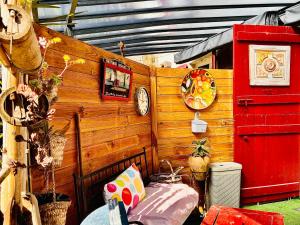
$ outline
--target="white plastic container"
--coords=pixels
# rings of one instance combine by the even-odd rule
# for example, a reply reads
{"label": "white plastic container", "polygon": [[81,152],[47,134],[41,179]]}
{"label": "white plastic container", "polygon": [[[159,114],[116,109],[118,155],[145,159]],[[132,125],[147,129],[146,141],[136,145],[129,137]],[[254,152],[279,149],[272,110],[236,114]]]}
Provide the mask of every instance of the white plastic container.
{"label": "white plastic container", "polygon": [[221,205],[238,208],[240,205],[240,200],[241,178],[241,173],[242,165],[237,163],[231,162],[224,162],[220,163],[209,163],[210,174],[208,196],[208,208],[213,205]]}
{"label": "white plastic container", "polygon": [[194,120],[191,121],[192,131],[194,133],[204,133],[206,132],[208,123],[204,121],[199,119],[199,112],[196,112],[195,115]]}

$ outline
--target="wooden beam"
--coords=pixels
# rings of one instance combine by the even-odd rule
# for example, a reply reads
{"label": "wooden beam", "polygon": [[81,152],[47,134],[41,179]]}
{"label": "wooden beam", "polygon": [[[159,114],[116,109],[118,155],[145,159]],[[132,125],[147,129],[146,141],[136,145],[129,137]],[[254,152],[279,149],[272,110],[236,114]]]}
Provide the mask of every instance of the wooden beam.
{"label": "wooden beam", "polygon": [[[4,225],[10,225],[11,219],[11,207],[15,194],[16,181],[15,177],[11,171],[8,176],[1,185],[1,210],[4,216]],[[17,144],[15,140],[15,136],[17,131],[16,127],[7,123],[7,122],[3,121],[3,149],[7,149],[7,152],[3,154],[3,169],[6,171],[8,160],[18,160]],[[2,71],[2,87],[4,90],[17,85],[17,81],[16,77],[12,75],[10,69],[4,68],[3,66]]]}
{"label": "wooden beam", "polygon": [[80,176],[84,175],[83,174],[82,163],[82,156],[81,135],[81,129],[80,125],[81,117],[79,113],[75,113],[75,122],[76,138],[76,142],[77,156],[78,174]]}
{"label": "wooden beam", "polygon": [[157,115],[157,95],[156,97],[157,91],[157,85],[156,68],[153,66],[150,71],[150,78],[151,98],[151,117],[152,121],[151,126],[152,130],[151,135],[152,151],[153,163],[153,169],[154,173],[157,173],[159,168],[158,153],[157,141],[158,135],[158,129],[157,120],[158,122]]}
{"label": "wooden beam", "polygon": [[[33,21],[37,23],[39,22],[38,9],[39,8],[35,6],[34,8],[31,4],[32,12]],[[36,6],[39,2],[38,0],[36,3]],[[31,3],[32,5],[32,2]]]}
{"label": "wooden beam", "polygon": [[75,15],[76,8],[78,4],[78,0],[72,0],[72,1],[69,14],[67,17],[66,22],[67,22],[65,30],[65,35],[72,36],[73,36],[73,29],[75,25],[76,24],[72,23],[73,19]]}

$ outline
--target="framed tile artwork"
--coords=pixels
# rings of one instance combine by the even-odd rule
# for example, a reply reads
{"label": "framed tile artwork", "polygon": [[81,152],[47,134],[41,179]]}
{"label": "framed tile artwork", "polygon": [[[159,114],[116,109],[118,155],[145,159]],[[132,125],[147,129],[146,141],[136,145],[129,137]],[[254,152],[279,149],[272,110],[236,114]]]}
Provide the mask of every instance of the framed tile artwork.
{"label": "framed tile artwork", "polygon": [[290,64],[291,46],[260,45],[249,45],[249,65],[250,85],[255,86],[286,86],[290,85]]}

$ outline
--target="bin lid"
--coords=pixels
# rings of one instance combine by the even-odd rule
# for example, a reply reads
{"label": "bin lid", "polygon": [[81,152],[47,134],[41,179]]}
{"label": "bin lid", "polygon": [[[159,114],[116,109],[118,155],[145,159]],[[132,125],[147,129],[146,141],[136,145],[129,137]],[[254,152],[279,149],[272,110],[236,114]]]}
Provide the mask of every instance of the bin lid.
{"label": "bin lid", "polygon": [[232,162],[219,162],[217,163],[210,163],[209,165],[209,169],[210,167],[211,171],[227,171],[236,170],[240,170],[242,169],[242,165],[238,163]]}

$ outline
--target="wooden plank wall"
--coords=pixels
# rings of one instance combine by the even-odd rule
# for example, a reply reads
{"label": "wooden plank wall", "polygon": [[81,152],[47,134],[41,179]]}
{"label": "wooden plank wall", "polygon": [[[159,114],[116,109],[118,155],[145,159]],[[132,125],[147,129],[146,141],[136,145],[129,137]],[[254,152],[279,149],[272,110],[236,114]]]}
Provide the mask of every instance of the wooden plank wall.
{"label": "wooden plank wall", "polygon": [[187,158],[192,149],[191,146],[192,141],[206,135],[209,139],[212,149],[211,153],[213,162],[220,161],[233,161],[233,123],[232,100],[232,70],[209,70],[215,78],[217,89],[217,94],[216,101],[209,108],[202,110],[200,118],[208,122],[208,131],[201,135],[196,135],[191,132],[191,121],[194,117],[194,111],[187,108],[181,97],[180,85],[184,77],[189,71],[189,69],[179,69],[157,68],[156,72],[157,80],[157,112],[158,116],[157,120],[158,132],[158,154],[159,160],[164,159],[170,159],[175,166],[187,166]]}
{"label": "wooden plank wall", "polygon": [[[144,145],[147,149],[150,170],[152,169],[151,152],[151,115],[143,117],[137,115],[134,105],[133,96],[129,102],[108,100],[104,101],[100,99],[100,86],[99,82],[100,72],[100,66],[99,62],[102,57],[109,58],[121,59],[120,56],[86,44],[43,27],[35,25],[37,36],[42,36],[48,39],[55,37],[60,37],[63,42],[55,45],[48,50],[46,60],[50,66],[52,71],[57,72],[64,68],[63,55],[67,54],[74,58],[80,57],[86,60],[85,65],[76,65],[67,70],[64,76],[64,82],[58,93],[59,98],[54,107],[57,110],[53,124],[56,128],[61,128],[71,120],[71,126],[67,134],[67,140],[62,167],[56,170],[56,181],[57,191],[63,193],[70,195],[72,199],[72,205],[69,211],[67,224],[77,224],[75,204],[75,195],[72,174],[78,170],[75,131],[74,113],[82,111],[82,118],[80,123],[81,127],[82,145],[82,157],[84,174],[93,171],[113,162],[141,151]],[[132,96],[136,87],[141,86],[145,86],[150,92],[150,69],[146,66],[127,59],[122,59],[133,69],[133,83]],[[37,192],[42,191],[44,186],[43,173],[36,170],[32,172],[32,178],[33,190]]]}

